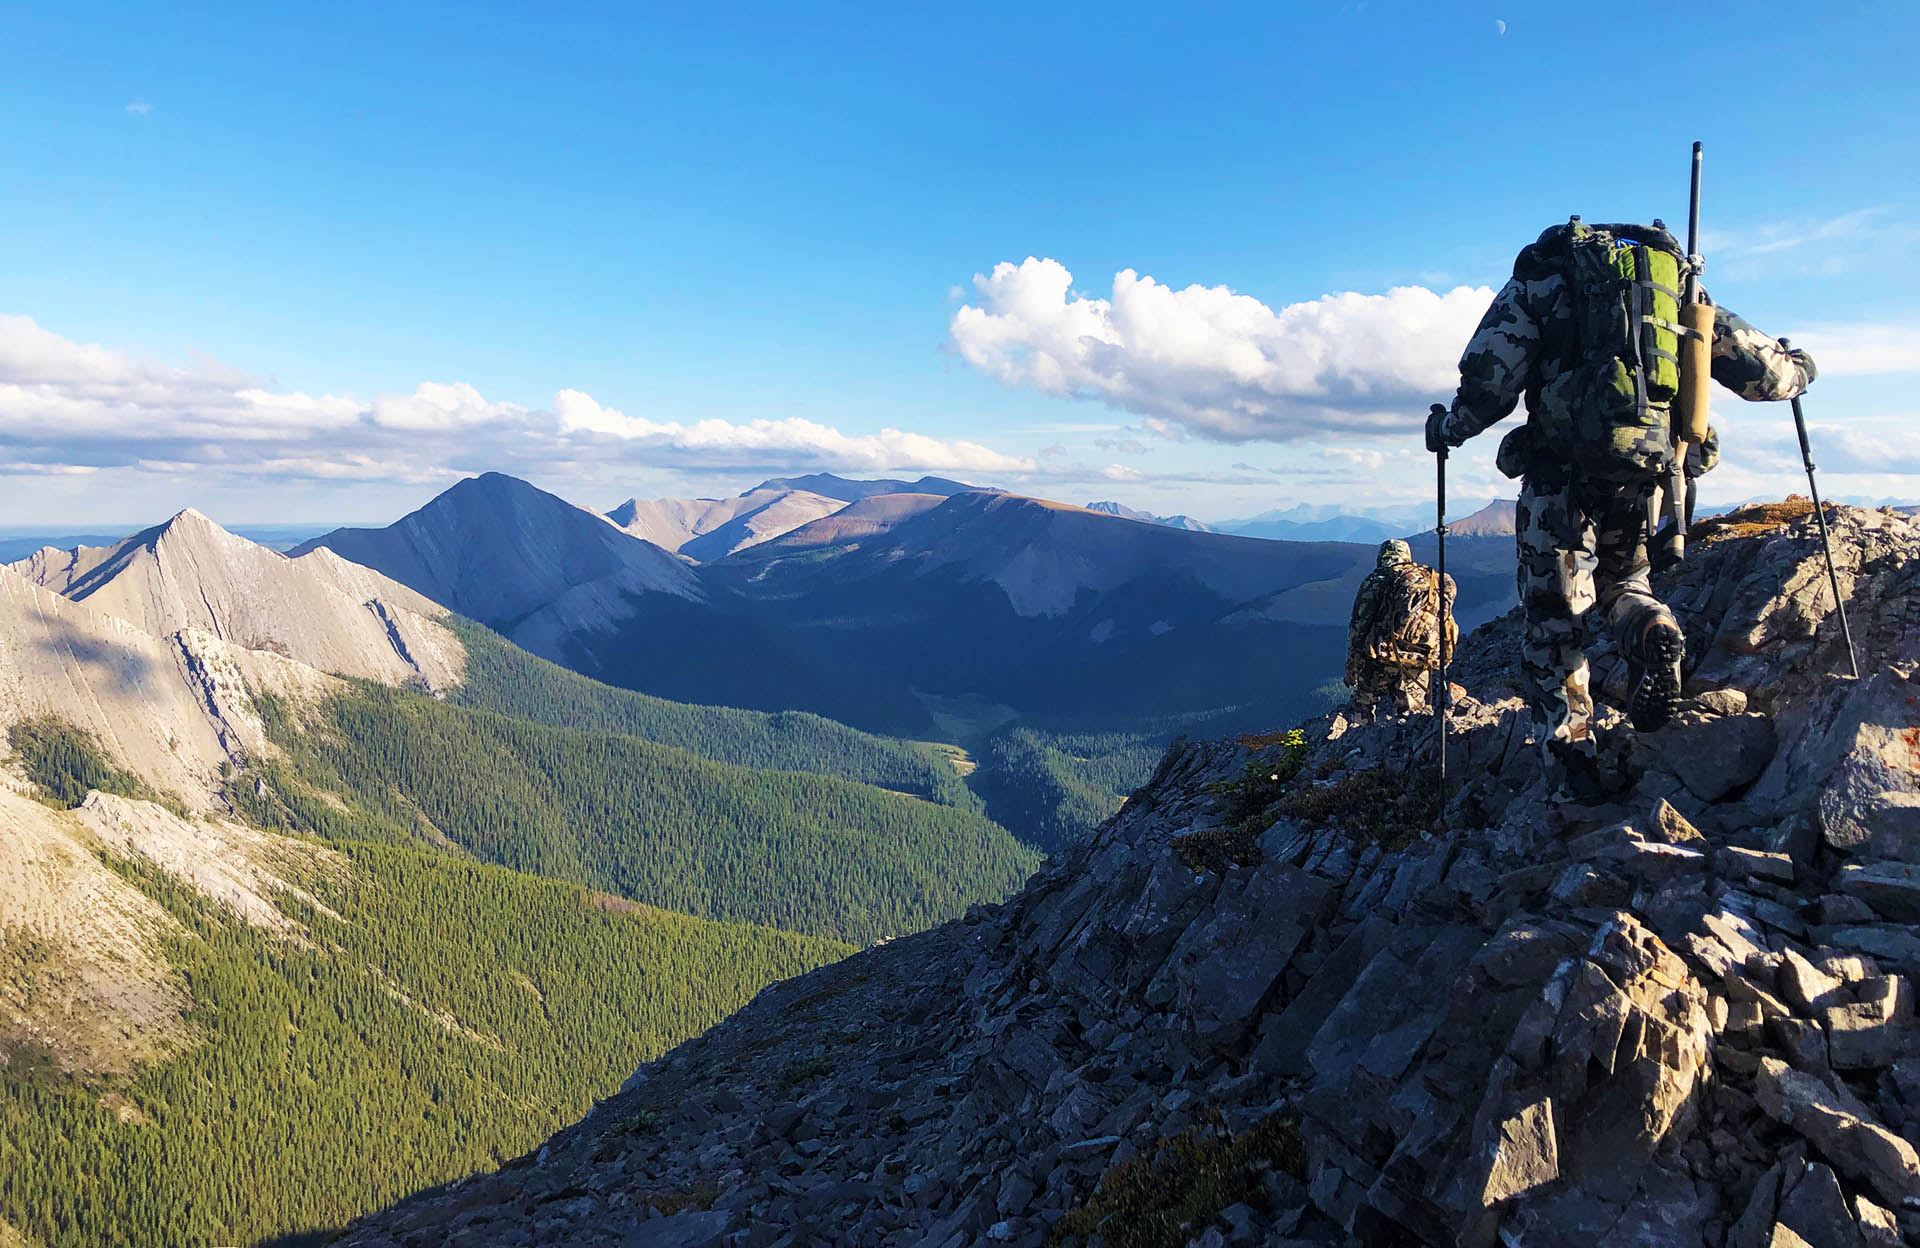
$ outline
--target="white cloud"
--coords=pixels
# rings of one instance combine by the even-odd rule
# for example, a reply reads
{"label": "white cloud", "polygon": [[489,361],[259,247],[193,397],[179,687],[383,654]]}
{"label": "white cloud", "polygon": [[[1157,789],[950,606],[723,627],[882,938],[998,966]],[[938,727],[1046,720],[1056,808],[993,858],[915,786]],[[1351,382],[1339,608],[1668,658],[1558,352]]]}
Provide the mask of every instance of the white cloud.
{"label": "white cloud", "polygon": [[1405,431],[1420,423],[1423,401],[1449,394],[1456,384],[1458,356],[1493,296],[1489,288],[1458,287],[1443,294],[1416,286],[1394,288],[1381,296],[1344,292],[1279,308],[1222,287],[1172,288],[1128,269],[1116,274],[1110,299],[1074,294],[1071,273],[1057,261],[1030,257],[1020,264],[1002,263],[974,280],[977,302],[957,309],[950,323],[951,345],[967,363],[1010,386],[1099,401],[1144,415],[1149,430],[1178,426],[1215,441],[1290,440],[1326,433]]}
{"label": "white cloud", "polygon": [[662,468],[902,470],[1017,473],[1034,469],[1034,460],[1002,454],[976,442],[942,439],[893,428],[858,434],[802,419],[662,421],[627,415],[578,390],[562,389],[547,410],[490,400],[467,382],[425,382],[409,393],[371,398],[277,392],[211,360],[181,369],[96,345],[75,343],[23,316],[0,317],[0,460],[10,472],[45,464],[44,472],[117,466],[155,474],[209,470],[306,480],[423,482],[486,469],[528,472],[601,469],[620,464]]}
{"label": "white cloud", "polygon": [[1793,344],[1810,352],[1822,377],[1920,372],[1920,326],[1892,324],[1815,325],[1793,338]]}
{"label": "white cloud", "polygon": [[593,432],[642,446],[667,448],[723,462],[753,462],[756,456],[770,457],[786,464],[815,462],[876,470],[895,468],[1015,472],[1033,469],[1033,460],[1004,455],[974,442],[943,440],[887,427],[874,434],[849,435],[829,426],[803,419],[759,420],[738,424],[714,418],[686,424],[631,417],[602,405],[584,393],[566,389],[556,396],[554,408],[563,432]]}
{"label": "white cloud", "polygon": [[125,110],[129,115],[137,117],[147,117],[153,112],[152,106],[149,102],[143,99],[134,99],[125,106]]}

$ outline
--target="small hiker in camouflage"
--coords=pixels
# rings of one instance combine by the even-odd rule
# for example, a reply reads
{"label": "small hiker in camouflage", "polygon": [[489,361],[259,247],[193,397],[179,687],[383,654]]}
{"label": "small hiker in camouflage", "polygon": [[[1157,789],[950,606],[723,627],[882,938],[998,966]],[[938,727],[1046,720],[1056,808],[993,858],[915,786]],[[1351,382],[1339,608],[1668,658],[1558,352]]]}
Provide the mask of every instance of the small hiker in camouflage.
{"label": "small hiker in camouflage", "polygon": [[1436,571],[1416,563],[1406,541],[1391,540],[1381,544],[1377,565],[1360,584],[1351,614],[1345,681],[1354,690],[1350,708],[1354,718],[1370,723],[1384,702],[1398,715],[1426,709],[1438,659],[1438,619],[1443,613],[1450,646],[1457,642],[1458,630],[1451,614],[1457,591],[1452,577],[1446,577],[1445,604],[1441,605]]}
{"label": "small hiker in camouflage", "polygon": [[[1671,719],[1680,698],[1684,635],[1671,610],[1652,593],[1647,544],[1650,500],[1672,456],[1665,388],[1648,392],[1658,348],[1643,349],[1655,324],[1672,331],[1664,318],[1616,307],[1611,323],[1627,328],[1605,348],[1624,364],[1626,394],[1640,387],[1634,420],[1578,408],[1612,401],[1591,362],[1595,344],[1581,341],[1582,326],[1608,325],[1606,308],[1594,315],[1595,291],[1613,298],[1621,287],[1583,279],[1594,270],[1565,260],[1569,247],[1597,234],[1616,247],[1676,253],[1679,246],[1659,227],[1581,225],[1576,218],[1524,250],[1461,357],[1461,382],[1450,410],[1436,411],[1427,423],[1427,448],[1456,447],[1508,416],[1524,395],[1529,422],[1503,440],[1496,462],[1506,475],[1523,478],[1517,513],[1518,585],[1525,623],[1522,660],[1547,765],[1564,796],[1604,790],[1591,723],[1593,706],[1581,633],[1588,621],[1611,628],[1636,675],[1631,710],[1635,728],[1649,732]],[[1773,401],[1798,396],[1817,375],[1807,353],[1788,349],[1724,308],[1715,307],[1710,376],[1746,400]],[[1544,432],[1572,430],[1588,451],[1576,452],[1566,437]],[[1644,472],[1622,473],[1620,460],[1633,459]],[[1609,448],[1608,420],[1616,422]]]}

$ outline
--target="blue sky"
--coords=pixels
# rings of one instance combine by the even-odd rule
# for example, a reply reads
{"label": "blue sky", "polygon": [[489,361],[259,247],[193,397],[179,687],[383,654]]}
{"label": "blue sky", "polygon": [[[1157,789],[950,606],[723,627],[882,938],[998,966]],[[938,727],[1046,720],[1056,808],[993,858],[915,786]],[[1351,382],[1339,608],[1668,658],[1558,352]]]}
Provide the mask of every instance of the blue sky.
{"label": "blue sky", "polygon": [[[1830,347],[1837,362],[1808,397],[1832,493],[1920,498],[1920,267],[1919,8],[1905,1],[1836,6],[1814,22],[1790,5],[1613,7],[1604,20],[1547,5],[899,6],[354,6],[0,6],[0,524],[136,522],[193,504],[226,521],[387,520],[469,472],[498,467],[601,507],[633,494],[725,493],[789,470],[936,471],[1076,501],[1100,497],[1217,520],[1298,502],[1393,503],[1419,497],[1430,472],[1413,429],[1515,249],[1572,210],[1592,219],[1684,217],[1689,142],[1706,141],[1709,289],[1764,328]],[[1729,498],[1791,487],[1787,413],[1727,399],[1728,461],[1714,487]],[[1048,363],[1089,323],[1125,348],[1063,375]],[[1466,500],[1498,491],[1489,436],[1456,460]],[[1269,352],[1273,372],[1244,396],[1248,344]],[[1240,394],[1243,421],[1204,415],[1221,394]]]}

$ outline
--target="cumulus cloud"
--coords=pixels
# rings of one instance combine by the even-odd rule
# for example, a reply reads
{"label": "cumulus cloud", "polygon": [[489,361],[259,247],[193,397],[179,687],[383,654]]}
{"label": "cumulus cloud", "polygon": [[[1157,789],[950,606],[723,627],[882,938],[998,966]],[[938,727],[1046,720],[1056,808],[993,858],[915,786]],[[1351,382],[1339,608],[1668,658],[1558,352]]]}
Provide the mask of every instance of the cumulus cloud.
{"label": "cumulus cloud", "polygon": [[668,468],[901,470],[1015,473],[1034,469],[1034,461],[997,452],[976,442],[942,439],[893,428],[859,434],[801,419],[660,421],[623,413],[576,389],[561,390],[546,409],[490,400],[467,382],[425,382],[409,393],[373,397],[277,392],[213,361],[182,369],[103,347],[74,342],[22,316],[0,317],[0,474],[119,467],[157,473],[215,470],[313,480],[421,482],[487,469],[554,471],[556,466],[625,464]]}
{"label": "cumulus cloud", "polygon": [[125,111],[130,115],[136,117],[147,117],[153,112],[152,106],[149,102],[143,99],[134,99],[125,106]]}
{"label": "cumulus cloud", "polygon": [[1117,273],[1107,299],[1074,292],[1070,270],[1055,260],[1030,257],[1018,265],[1006,261],[974,279],[975,301],[956,310],[949,325],[952,348],[970,365],[1009,386],[1101,402],[1143,415],[1148,429],[1181,428],[1217,441],[1291,440],[1330,432],[1402,432],[1418,425],[1422,403],[1454,389],[1459,354],[1494,294],[1485,287],[1458,287],[1442,294],[1419,286],[1396,287],[1383,294],[1337,293],[1276,309],[1223,286],[1173,288],[1129,269]]}

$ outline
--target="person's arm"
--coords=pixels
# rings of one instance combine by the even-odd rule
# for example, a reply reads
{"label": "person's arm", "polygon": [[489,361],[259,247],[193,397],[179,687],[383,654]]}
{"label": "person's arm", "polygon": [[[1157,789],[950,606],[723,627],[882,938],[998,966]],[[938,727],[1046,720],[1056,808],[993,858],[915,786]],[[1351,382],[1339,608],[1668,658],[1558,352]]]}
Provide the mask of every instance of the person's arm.
{"label": "person's arm", "polygon": [[1517,277],[1509,280],[1493,301],[1466,348],[1459,364],[1461,381],[1443,428],[1447,444],[1458,446],[1510,414],[1525,391],[1540,338],[1540,325],[1532,305],[1547,292],[1540,281],[1530,286]]}
{"label": "person's arm", "polygon": [[1710,371],[1714,380],[1749,401],[1772,401],[1792,399],[1802,393],[1818,374],[1811,356],[1799,349],[1786,350],[1779,343],[1727,309],[1716,305]]}

